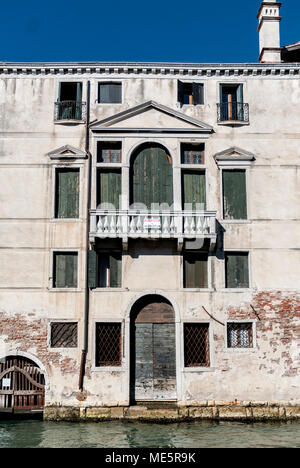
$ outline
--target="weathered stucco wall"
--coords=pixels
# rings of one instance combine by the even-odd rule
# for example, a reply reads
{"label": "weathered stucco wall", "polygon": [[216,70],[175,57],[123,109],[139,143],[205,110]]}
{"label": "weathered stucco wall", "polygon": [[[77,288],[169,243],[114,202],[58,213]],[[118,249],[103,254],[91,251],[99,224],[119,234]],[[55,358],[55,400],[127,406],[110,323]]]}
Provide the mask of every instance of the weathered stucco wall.
{"label": "weathered stucco wall", "polygon": [[[204,401],[300,401],[299,371],[300,347],[300,246],[299,242],[300,212],[300,112],[300,75],[276,74],[266,76],[215,76],[190,78],[204,83],[205,105],[180,107],[177,97],[177,76],[113,76],[113,80],[122,82],[123,103],[113,105],[96,105],[98,81],[107,80],[106,74],[89,77],[85,75],[59,76],[0,75],[0,356],[24,352],[42,362],[47,372],[46,405],[75,406],[125,405],[129,403],[129,325],[130,307],[140,295],[156,291],[170,300],[176,311],[177,390],[179,404],[197,404]],[[58,83],[62,80],[82,81],[84,97],[88,78],[91,82],[91,121],[99,120],[148,101],[153,100],[213,126],[214,132],[209,138],[150,134],[120,135],[123,142],[122,180],[123,194],[128,196],[130,155],[137,145],[146,141],[158,141],[168,148],[173,159],[175,209],[181,209],[180,165],[180,141],[206,141],[205,158],[207,209],[217,210],[217,218],[224,230],[224,250],[245,250],[250,252],[250,288],[246,290],[226,290],[224,282],[224,255],[221,247],[209,257],[209,289],[185,291],[182,286],[182,262],[174,241],[131,241],[123,257],[123,287],[117,291],[97,289],[90,293],[90,310],[89,345],[84,393],[78,396],[79,365],[83,338],[85,241],[87,162],[82,160],[67,164],[81,169],[80,202],[80,218],[75,221],[53,220],[54,169],[61,163],[49,159],[47,152],[68,144],[84,151],[85,125],[58,125],[53,122],[54,104],[58,94]],[[212,156],[233,146],[239,147],[254,154],[255,160],[247,170],[248,220],[239,223],[222,220],[221,193],[221,173]],[[122,367],[118,369],[95,369],[94,355],[95,321],[119,320],[124,322],[125,347]],[[211,367],[206,370],[184,369],[183,356],[183,323],[187,321],[203,321],[211,324]],[[219,83],[244,83],[244,101],[250,105],[250,126],[217,126],[216,104],[219,100]],[[52,252],[56,249],[79,251],[79,277],[77,290],[59,291],[52,288]],[[231,350],[226,348],[225,328],[206,314],[202,306],[221,322],[228,320],[248,320],[256,322],[256,344],[252,350]],[[49,346],[49,323],[57,319],[78,321],[78,348],[53,350]],[[173,127],[184,128],[188,124],[153,109],[122,123],[123,127],[156,128]],[[91,150],[94,157],[92,199],[95,208],[95,154],[97,135],[91,137]],[[100,137],[109,139],[109,130]]]}

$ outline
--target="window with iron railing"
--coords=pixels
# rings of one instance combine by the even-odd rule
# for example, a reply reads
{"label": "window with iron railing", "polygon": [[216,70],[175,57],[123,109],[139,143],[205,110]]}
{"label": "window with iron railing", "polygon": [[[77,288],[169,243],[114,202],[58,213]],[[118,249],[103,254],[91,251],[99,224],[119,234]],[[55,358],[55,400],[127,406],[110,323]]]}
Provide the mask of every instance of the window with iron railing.
{"label": "window with iron railing", "polygon": [[59,85],[59,93],[57,101],[55,104],[55,108],[54,121],[62,121],[69,120],[80,121],[84,120],[85,116],[85,111],[86,103],[82,102],[82,82],[61,82]]}
{"label": "window with iron railing", "polygon": [[51,339],[50,344],[52,348],[76,348],[78,344],[78,330],[77,332],[78,325],[76,322],[72,323],[68,322],[52,322],[51,325]]}
{"label": "window with iron railing", "polygon": [[223,85],[223,83],[220,87],[220,103],[217,104],[217,108],[218,112],[217,118],[218,122],[240,122],[249,123],[249,103],[244,103],[243,92],[243,84],[236,85],[234,84],[229,84]]}

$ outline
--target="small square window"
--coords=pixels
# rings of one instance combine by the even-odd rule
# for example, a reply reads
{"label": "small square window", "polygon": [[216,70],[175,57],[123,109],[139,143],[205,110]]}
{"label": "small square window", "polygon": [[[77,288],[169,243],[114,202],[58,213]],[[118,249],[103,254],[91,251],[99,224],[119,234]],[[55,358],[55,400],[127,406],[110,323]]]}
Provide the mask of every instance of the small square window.
{"label": "small square window", "polygon": [[201,323],[193,323],[189,324],[185,323],[184,326],[184,353],[185,367],[210,367],[209,346],[209,324]]}
{"label": "small square window", "polygon": [[101,141],[97,143],[97,162],[100,163],[121,163],[122,161],[122,143],[120,142],[101,142]]}
{"label": "small square window", "polygon": [[184,164],[202,164],[202,166],[205,162],[205,145],[203,144],[187,144],[183,143],[182,145],[181,143],[181,163]]}
{"label": "small square window", "polygon": [[178,102],[184,105],[197,105],[204,104],[204,85],[200,83],[190,82],[186,82],[178,81]]}
{"label": "small square window", "polygon": [[253,323],[240,323],[228,322],[227,325],[227,344],[228,348],[253,348]]}
{"label": "small square window", "polygon": [[98,92],[98,103],[106,104],[107,103],[121,103],[122,101],[122,84],[120,83],[116,83],[112,82],[114,83],[99,83]]}
{"label": "small square window", "polygon": [[96,323],[96,367],[109,366],[121,366],[122,360],[122,351],[121,328],[121,323]]}
{"label": "small square window", "polygon": [[78,340],[77,323],[53,322],[51,325],[51,348],[76,348],[78,345]]}

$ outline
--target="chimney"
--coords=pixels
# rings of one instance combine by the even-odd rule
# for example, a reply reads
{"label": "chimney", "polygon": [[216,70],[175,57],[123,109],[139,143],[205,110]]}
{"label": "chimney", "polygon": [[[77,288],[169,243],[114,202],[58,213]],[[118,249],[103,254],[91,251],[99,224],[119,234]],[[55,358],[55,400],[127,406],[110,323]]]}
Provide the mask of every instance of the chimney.
{"label": "chimney", "polygon": [[257,17],[259,22],[258,30],[259,34],[259,42],[260,50],[259,61],[262,63],[281,63],[280,32],[280,23],[281,19],[279,11],[282,4],[280,2],[272,1],[262,1]]}

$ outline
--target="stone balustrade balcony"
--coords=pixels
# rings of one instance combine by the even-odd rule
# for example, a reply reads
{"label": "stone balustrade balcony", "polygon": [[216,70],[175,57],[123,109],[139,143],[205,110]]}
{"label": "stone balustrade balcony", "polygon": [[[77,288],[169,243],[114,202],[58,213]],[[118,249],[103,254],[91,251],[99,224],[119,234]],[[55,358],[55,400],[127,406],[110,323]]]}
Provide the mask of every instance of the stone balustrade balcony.
{"label": "stone balustrade balcony", "polygon": [[90,241],[94,243],[96,238],[104,239],[107,238],[120,238],[127,244],[128,238],[137,239],[177,239],[181,244],[184,240],[201,239],[211,239],[211,243],[215,244],[216,238],[216,211],[170,211],[166,212],[158,211],[152,211],[146,212],[135,210],[90,210]]}

